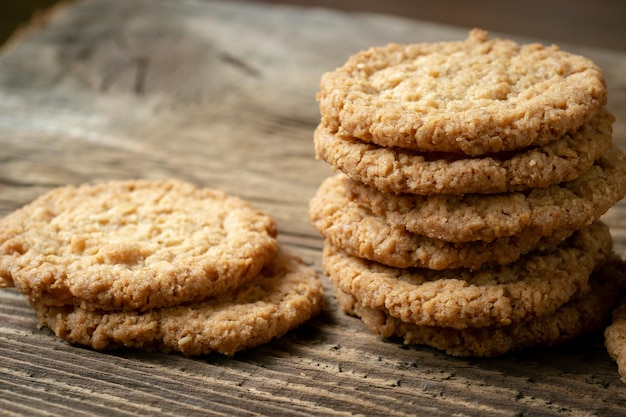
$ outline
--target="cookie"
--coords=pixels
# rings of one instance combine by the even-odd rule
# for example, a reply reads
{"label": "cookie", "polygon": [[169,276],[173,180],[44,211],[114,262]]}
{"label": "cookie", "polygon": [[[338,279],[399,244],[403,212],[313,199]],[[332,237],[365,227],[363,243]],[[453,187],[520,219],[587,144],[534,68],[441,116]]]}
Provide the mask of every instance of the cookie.
{"label": "cookie", "polygon": [[397,194],[385,193],[357,181],[346,179],[345,184],[348,198],[369,209],[375,214],[384,218],[391,224],[404,226],[408,231],[433,238],[453,242],[464,242],[478,240],[489,242],[500,237],[530,235],[549,236],[557,230],[577,230],[600,218],[610,207],[626,195],[626,156],[617,146],[611,146],[610,150],[587,171],[575,180],[547,187],[507,193],[483,195],[479,194],[469,194],[461,196],[445,195],[420,196],[412,194]]}
{"label": "cookie", "polygon": [[404,226],[391,224],[382,217],[374,215],[371,211],[348,198],[344,184],[345,176],[340,173],[324,179],[309,205],[309,215],[314,226],[323,237],[352,256],[369,259],[386,265],[400,268],[413,267],[421,267],[438,270],[453,268],[461,268],[478,269],[485,264],[507,264],[516,260],[523,254],[535,250],[549,247],[560,242],[572,234],[572,230],[557,231],[551,236],[530,235],[502,237],[489,242],[477,241],[455,243],[432,238],[407,231]]}
{"label": "cookie", "polygon": [[314,145],[317,158],[326,161],[335,169],[343,172],[353,179],[389,193],[408,193],[424,195],[442,194],[499,193],[543,187],[575,179],[590,168],[611,144],[613,116],[602,109],[593,120],[572,134],[568,134],[551,143],[541,147],[535,147],[515,152],[505,152],[472,158],[442,153],[420,153],[399,148],[383,147],[353,138],[332,133],[323,125],[318,126],[314,134]]}
{"label": "cookie", "polygon": [[0,279],[5,285],[15,285],[23,294],[49,305],[71,304],[93,309],[149,309],[196,301],[230,290],[256,276],[261,268],[277,254],[276,223],[267,215],[246,202],[217,190],[201,189],[181,181],[107,181],[97,185],[67,186],[53,190],[13,213],[0,220]]}
{"label": "cookie", "polygon": [[566,134],[574,132],[591,120],[607,100],[606,84],[600,69],[588,58],[566,52],[555,46],[546,47],[538,44],[519,45],[512,41],[497,39],[489,40],[486,31],[472,30],[466,40],[406,45],[393,44],[371,48],[353,55],[343,66],[322,75],[318,99],[323,123],[333,133],[350,136],[379,145],[426,151],[461,153],[473,156],[545,145]]}
{"label": "cookie", "polygon": [[365,307],[351,295],[341,291],[336,294],[341,308],[347,313],[361,318],[367,328],[375,334],[383,338],[399,337],[403,339],[405,344],[421,344],[443,350],[452,356],[494,357],[508,352],[536,346],[552,346],[570,341],[581,335],[602,329],[610,315],[611,310],[620,295],[624,293],[626,276],[622,272],[620,276],[616,275],[616,269],[609,262],[594,272],[590,280],[590,292],[574,298],[550,315],[536,318],[523,323],[497,327],[471,328],[460,330],[444,327],[422,326],[404,322],[391,316],[383,309],[373,309]]}
{"label": "cookie", "polygon": [[612,242],[608,227],[600,222],[596,223],[575,233],[571,238],[549,251],[529,254],[512,264],[471,271],[464,269],[449,269],[441,271],[413,268],[391,268],[372,261],[350,256],[326,242],[323,254],[323,271],[338,288],[354,296],[365,308],[386,309],[390,315],[403,321],[426,326],[442,326],[460,329],[472,327],[503,326],[551,314],[573,296],[587,291],[589,276],[596,266],[604,262],[610,254]]}
{"label": "cookie", "polygon": [[[622,298],[612,313],[612,321],[608,327],[604,330],[605,345],[610,356],[616,362],[621,379],[626,383],[626,298]],[[626,263],[622,263],[619,269],[619,273],[626,277]]]}
{"label": "cookie", "polygon": [[134,311],[114,312],[86,310],[75,306],[49,306],[38,300],[31,301],[41,324],[49,328],[59,337],[71,343],[88,346],[100,350],[128,347],[169,352],[179,352],[187,356],[195,356],[216,352],[231,355],[240,350],[265,343],[284,334],[320,312],[324,302],[322,285],[315,271],[304,264],[300,258],[281,250],[276,258],[261,271],[255,278],[230,292],[194,304],[149,310],[144,312]]}

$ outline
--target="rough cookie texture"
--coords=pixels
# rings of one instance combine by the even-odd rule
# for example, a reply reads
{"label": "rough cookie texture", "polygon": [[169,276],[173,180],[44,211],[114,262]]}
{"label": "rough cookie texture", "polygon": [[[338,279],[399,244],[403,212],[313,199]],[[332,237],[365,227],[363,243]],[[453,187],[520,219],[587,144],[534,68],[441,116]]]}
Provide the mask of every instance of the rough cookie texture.
{"label": "rough cookie texture", "polygon": [[466,40],[461,41],[375,47],[355,54],[341,67],[322,76],[318,97],[323,124],[332,131],[384,146],[393,146],[424,151],[459,152],[476,155],[544,145],[587,123],[606,102],[606,85],[600,69],[589,59],[563,51],[555,46],[546,47],[538,44],[520,45],[508,40],[488,40],[486,31],[472,30]]}
{"label": "rough cookie texture", "polygon": [[348,198],[384,218],[391,224],[405,227],[408,231],[432,238],[453,242],[465,242],[479,240],[489,242],[501,237],[530,235],[549,236],[558,231],[579,229],[598,219],[612,206],[626,195],[626,156],[617,146],[611,146],[610,150],[587,171],[575,180],[547,187],[516,192],[489,195],[469,194],[463,196],[443,195],[420,196],[412,194],[397,194],[385,193],[357,181],[346,179],[345,184]]}
{"label": "rough cookie texture", "polygon": [[626,383],[626,300],[622,300],[612,314],[612,322],[605,330],[604,335],[606,348],[612,359],[616,361],[621,379]]}
{"label": "rough cookie texture", "polygon": [[373,309],[364,307],[356,298],[338,289],[337,296],[340,306],[346,313],[360,317],[368,329],[383,338],[398,336],[403,339],[405,344],[423,344],[442,350],[453,356],[496,356],[512,351],[542,345],[549,346],[567,342],[583,334],[602,329],[610,317],[611,311],[619,296],[624,294],[626,276],[609,262],[594,272],[590,280],[590,292],[574,298],[550,315],[536,318],[526,322],[499,327],[469,328],[461,330],[443,327],[422,326],[404,322],[391,316],[383,309]]}
{"label": "rough cookie texture", "polygon": [[324,180],[318,189],[316,195],[310,200],[309,213],[314,226],[324,238],[350,255],[376,261],[383,264],[400,268],[411,267],[421,267],[439,270],[459,267],[477,269],[486,264],[506,264],[517,260],[522,254],[554,245],[571,235],[571,230],[558,231],[547,237],[539,235],[509,236],[496,239],[490,242],[476,241],[455,243],[432,238],[407,231],[403,225],[394,225],[348,198],[344,186],[345,176],[339,173]]}
{"label": "rough cookie texture", "polygon": [[323,254],[323,271],[339,289],[352,295],[366,308],[385,309],[390,315],[405,322],[428,326],[442,326],[460,329],[470,327],[503,326],[551,314],[576,294],[587,293],[589,276],[596,267],[607,260],[612,248],[612,241],[608,227],[599,221],[582,230],[560,245],[545,253],[528,254],[515,263],[498,267],[484,268],[474,272],[463,269],[452,269],[437,271],[425,269],[393,268],[359,258],[350,256],[326,242]]}
{"label": "rough cookie texture", "polygon": [[[611,358],[616,361],[618,371],[622,381],[626,383],[626,298],[622,298],[612,313],[612,321],[609,326],[605,329],[604,335],[605,339],[605,345]],[[618,267],[616,274],[621,274],[621,276],[626,277],[626,262],[622,262]]]}
{"label": "rough cookie texture", "polygon": [[98,350],[126,347],[179,352],[187,356],[195,356],[216,352],[231,355],[242,349],[259,345],[283,334],[301,324],[319,312],[323,306],[323,288],[314,270],[306,266],[300,259],[281,250],[274,260],[263,268],[260,274],[237,289],[196,304],[151,310],[144,312],[133,311],[117,312],[92,311],[72,306],[49,306],[37,301],[31,301],[42,325],[48,327],[59,337],[75,344],[86,345]]}
{"label": "rough cookie texture", "polygon": [[407,193],[426,195],[438,194],[499,193],[543,187],[572,180],[588,170],[611,144],[613,116],[602,109],[591,123],[584,125],[575,133],[566,135],[556,141],[541,147],[535,147],[516,152],[506,152],[473,158],[441,153],[421,153],[398,148],[384,147],[332,133],[321,124],[314,132],[314,145],[317,158],[322,159],[354,180],[367,184],[384,192]]}
{"label": "rough cookie texture", "polygon": [[145,309],[170,306],[198,300],[227,291],[253,278],[277,253],[276,226],[271,218],[248,203],[217,190],[199,189],[189,184],[174,180],[166,182],[152,181],[113,181],[97,185],[69,186],[56,189],[0,220],[0,281],[4,286],[13,285],[30,298],[51,305],[73,304],[89,309]]}

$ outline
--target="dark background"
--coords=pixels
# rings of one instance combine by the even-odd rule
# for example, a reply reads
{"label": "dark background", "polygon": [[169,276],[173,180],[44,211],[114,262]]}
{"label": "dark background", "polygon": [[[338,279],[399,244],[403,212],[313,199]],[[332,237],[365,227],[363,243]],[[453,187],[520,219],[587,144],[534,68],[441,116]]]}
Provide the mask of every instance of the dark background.
{"label": "dark background", "polygon": [[[343,10],[377,12],[467,27],[479,27],[493,31],[542,38],[554,43],[575,43],[588,46],[626,51],[626,0],[524,0],[520,1],[486,0],[419,0],[415,1],[397,0],[264,0],[271,3],[285,3],[312,6],[323,6]],[[0,0],[0,44],[4,42],[16,29],[30,21],[37,11],[46,11],[58,3],[81,0]]]}

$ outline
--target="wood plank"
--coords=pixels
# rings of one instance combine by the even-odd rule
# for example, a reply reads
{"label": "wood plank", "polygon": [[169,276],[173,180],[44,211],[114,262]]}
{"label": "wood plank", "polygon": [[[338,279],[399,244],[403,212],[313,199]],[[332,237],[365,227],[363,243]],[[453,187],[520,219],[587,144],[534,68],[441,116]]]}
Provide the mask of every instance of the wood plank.
{"label": "wood plank", "polygon": [[[116,178],[181,178],[203,186],[217,187],[250,200],[271,213],[279,222],[280,240],[320,271],[321,240],[308,221],[307,203],[330,168],[313,157],[312,132],[320,117],[315,97],[321,74],[341,64],[351,54],[363,48],[392,41],[409,42],[465,38],[466,30],[392,17],[237,2],[142,0],[92,0],[81,2],[52,18],[50,24],[0,55],[0,215],[8,213],[55,186]],[[539,348],[490,359],[457,359],[429,348],[404,346],[372,336],[358,320],[339,313],[329,282],[324,278],[328,304],[320,316],[277,341],[227,358],[216,354],[191,360],[180,356],[124,350],[106,353],[70,346],[37,326],[36,318],[15,290],[0,290],[0,408],[15,415],[204,415],[415,415],[618,415],[626,413],[626,391],[598,333],[556,348]],[[594,59],[605,69],[612,111],[616,114],[615,141],[626,147],[626,54],[571,46]],[[606,217],[616,238],[616,248],[626,255],[626,207],[622,201]]]}
{"label": "wood plank", "polygon": [[550,43],[575,43],[586,46],[626,51],[626,26],[623,21],[626,11],[626,3],[620,0],[597,0],[593,2],[582,0],[552,0],[548,2],[539,0],[510,1],[504,2],[497,0],[475,0],[470,2],[461,0],[439,0],[435,2],[427,0],[414,0],[409,2],[401,0],[265,0],[272,3],[293,4],[315,7],[328,7],[341,10],[380,13],[465,27],[479,27],[491,31],[503,31],[511,34],[540,37]]}

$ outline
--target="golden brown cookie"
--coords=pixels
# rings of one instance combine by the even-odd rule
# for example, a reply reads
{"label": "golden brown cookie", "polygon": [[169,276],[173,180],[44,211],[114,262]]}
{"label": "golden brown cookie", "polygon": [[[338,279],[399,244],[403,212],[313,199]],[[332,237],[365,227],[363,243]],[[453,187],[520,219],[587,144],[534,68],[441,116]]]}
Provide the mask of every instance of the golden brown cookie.
{"label": "golden brown cookie", "polygon": [[596,159],[600,158],[611,145],[613,116],[603,109],[590,123],[583,126],[575,133],[566,135],[553,142],[541,147],[535,147],[515,152],[505,152],[473,158],[443,153],[423,153],[367,143],[357,139],[332,133],[322,125],[318,126],[314,134],[316,157],[329,163],[333,168],[346,174],[351,178],[385,192],[427,195],[439,194],[500,193],[542,187],[573,180],[590,168]]}
{"label": "golden brown cookie", "polygon": [[122,347],[179,352],[187,356],[195,356],[216,352],[231,355],[242,349],[259,345],[284,334],[320,312],[324,302],[322,285],[315,271],[307,266],[297,257],[281,250],[274,260],[263,268],[259,275],[236,289],[199,303],[151,310],[143,312],[135,311],[94,311],[72,306],[49,306],[39,301],[30,301],[38,315],[41,324],[51,329],[57,336],[74,344],[86,345],[98,350],[112,349]]}
{"label": "golden brown cookie", "polygon": [[402,45],[392,44],[362,51],[354,55],[341,67],[322,76],[318,97],[323,124],[331,131],[381,145],[426,151],[436,151],[479,155],[544,145],[568,133],[572,133],[591,120],[606,101],[606,85],[600,70],[590,59],[563,51],[555,46],[546,47],[538,44],[519,45],[512,41],[497,39],[489,40],[485,31],[472,30],[467,39],[462,41]]}
{"label": "golden brown cookie", "polygon": [[612,323],[606,328],[604,333],[605,341],[605,345],[610,356],[616,362],[621,379],[626,383],[626,300],[622,300],[617,307],[612,313]]}
{"label": "golden brown cookie", "polygon": [[247,202],[217,190],[203,189],[178,181],[131,181],[106,182],[98,185],[67,186],[53,190],[13,213],[0,220],[0,281],[7,285],[14,285],[25,295],[49,305],[73,304],[92,309],[147,309],[197,301],[232,289],[255,277],[261,268],[275,256],[277,250],[276,225],[270,217]]}
{"label": "golden brown cookie", "polygon": [[443,327],[423,326],[403,322],[391,316],[383,309],[373,309],[364,307],[355,297],[339,290],[336,296],[344,312],[361,318],[367,328],[375,334],[383,338],[399,337],[403,339],[405,344],[422,344],[442,350],[453,356],[467,356],[488,357],[500,355],[513,351],[536,346],[551,346],[567,342],[583,334],[599,330],[603,328],[619,296],[624,294],[626,275],[616,276],[616,270],[609,262],[594,272],[590,280],[590,292],[574,298],[550,315],[536,318],[523,323],[497,327],[469,328],[461,330]]}
{"label": "golden brown cookie", "polygon": [[[610,356],[616,362],[621,379],[626,383],[626,298],[622,298],[618,303],[612,314],[612,320],[610,324],[605,330],[604,335],[605,341],[605,345]],[[626,278],[626,261],[618,266],[616,274],[620,274]]]}
{"label": "golden brown cookie", "polygon": [[528,254],[511,264],[497,267],[486,267],[474,272],[464,269],[449,269],[441,271],[413,268],[391,268],[372,261],[350,256],[326,242],[323,254],[323,271],[343,291],[352,295],[366,308],[386,309],[390,315],[405,322],[428,326],[442,326],[460,329],[470,327],[503,326],[551,314],[576,294],[585,293],[588,289],[588,280],[591,272],[609,257],[612,246],[612,240],[608,227],[599,221],[575,233],[571,238],[549,251]]}
{"label": "golden brown cookie", "polygon": [[571,230],[556,231],[552,236],[531,235],[502,237],[489,242],[477,241],[454,243],[432,238],[407,231],[403,225],[394,225],[348,198],[344,184],[345,176],[339,173],[324,180],[309,204],[309,214],[314,226],[320,234],[334,245],[346,251],[349,255],[369,259],[387,265],[401,268],[412,267],[421,267],[439,270],[453,268],[464,268],[477,269],[486,264],[507,264],[516,260],[523,254],[535,250],[549,247],[560,242],[572,234]]}
{"label": "golden brown cookie", "polygon": [[391,224],[405,227],[410,232],[451,242],[465,242],[479,240],[489,242],[501,237],[529,235],[550,236],[556,231],[577,230],[600,218],[607,210],[626,195],[626,156],[617,146],[611,146],[610,150],[586,172],[574,180],[548,187],[508,193],[483,195],[479,194],[469,194],[461,196],[445,195],[420,196],[412,194],[399,194],[385,193],[357,181],[346,179],[345,184],[348,198],[369,209],[375,214],[384,218]]}

